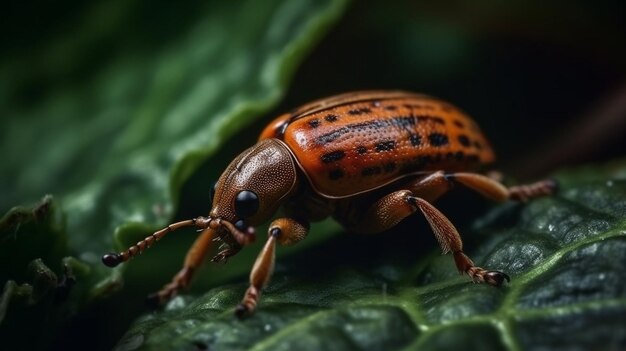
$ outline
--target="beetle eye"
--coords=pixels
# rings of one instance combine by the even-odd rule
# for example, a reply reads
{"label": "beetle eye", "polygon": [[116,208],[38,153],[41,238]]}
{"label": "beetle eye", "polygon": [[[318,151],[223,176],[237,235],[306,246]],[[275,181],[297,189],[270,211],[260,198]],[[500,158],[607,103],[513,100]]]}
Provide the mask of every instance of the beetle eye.
{"label": "beetle eye", "polygon": [[257,211],[259,207],[259,200],[257,196],[253,191],[243,190],[238,193],[235,200],[235,211],[238,217],[243,218],[247,218],[253,216]]}

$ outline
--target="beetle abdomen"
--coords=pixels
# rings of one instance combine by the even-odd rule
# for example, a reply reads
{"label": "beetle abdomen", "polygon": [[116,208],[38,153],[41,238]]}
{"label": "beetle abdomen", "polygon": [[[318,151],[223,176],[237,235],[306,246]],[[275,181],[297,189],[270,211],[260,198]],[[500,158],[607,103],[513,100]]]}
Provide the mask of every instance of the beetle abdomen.
{"label": "beetle abdomen", "polygon": [[346,197],[377,188],[407,175],[438,170],[451,171],[471,171],[494,160],[494,154],[479,128],[467,115],[446,102],[427,96],[403,92],[377,92],[373,91],[345,94],[317,101],[304,106],[290,114],[281,116],[264,131],[261,138],[276,137],[286,143],[316,191],[327,197]]}

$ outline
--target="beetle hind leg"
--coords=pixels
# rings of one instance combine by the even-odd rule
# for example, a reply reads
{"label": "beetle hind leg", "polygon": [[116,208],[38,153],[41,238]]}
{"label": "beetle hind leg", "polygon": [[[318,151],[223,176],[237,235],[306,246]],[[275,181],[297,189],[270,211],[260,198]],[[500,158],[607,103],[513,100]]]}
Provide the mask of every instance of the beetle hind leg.
{"label": "beetle hind leg", "polygon": [[455,264],[461,274],[467,274],[474,282],[481,283],[485,283],[495,286],[500,286],[506,281],[510,281],[509,276],[502,272],[498,271],[490,271],[477,266],[474,263],[462,250],[462,241],[460,235],[454,226],[441,212],[428,202],[421,198],[413,196],[408,196],[407,201],[421,211],[429,223],[444,253],[453,252]]}
{"label": "beetle hind leg", "polygon": [[454,254],[454,258],[457,268],[461,274],[468,274],[473,281],[477,283],[485,283],[499,287],[505,282],[510,282],[510,277],[505,273],[498,271],[489,271],[480,267],[475,266],[472,260],[462,251],[456,251]]}
{"label": "beetle hind leg", "polygon": [[[398,190],[383,197],[377,201],[358,217],[363,219],[359,221],[354,221],[350,229],[363,233],[374,233],[383,231],[393,227],[402,220],[418,211],[422,212],[429,224],[444,254],[453,253],[456,266],[461,274],[467,274],[475,282],[499,286],[510,279],[506,274],[498,271],[492,271],[476,266],[470,258],[463,252],[462,241],[459,233],[452,223],[437,209],[428,201],[420,196],[416,196],[412,190]],[[444,186],[447,180],[436,175],[426,179],[422,184],[427,185],[421,188],[428,198],[438,197],[448,188]]]}

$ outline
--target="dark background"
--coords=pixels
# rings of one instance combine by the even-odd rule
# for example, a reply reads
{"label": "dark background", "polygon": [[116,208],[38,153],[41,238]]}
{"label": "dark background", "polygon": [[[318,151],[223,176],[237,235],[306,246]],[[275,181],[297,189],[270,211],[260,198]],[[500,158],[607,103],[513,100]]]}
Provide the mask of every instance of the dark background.
{"label": "dark background", "polygon": [[[284,110],[315,98],[339,92],[363,89],[403,89],[427,93],[447,100],[463,109],[477,120],[491,140],[503,169],[526,178],[541,176],[553,169],[588,161],[599,161],[624,155],[626,148],[625,70],[626,54],[626,5],[619,1],[556,1],[545,4],[516,1],[501,3],[486,1],[477,2],[450,1],[446,2],[390,1],[381,8],[366,2],[355,2],[342,21],[325,39],[299,69],[284,101],[276,112]],[[606,105],[620,105],[621,111],[604,112]],[[582,132],[593,128],[603,129],[593,136]],[[580,133],[572,138],[572,132]]]}

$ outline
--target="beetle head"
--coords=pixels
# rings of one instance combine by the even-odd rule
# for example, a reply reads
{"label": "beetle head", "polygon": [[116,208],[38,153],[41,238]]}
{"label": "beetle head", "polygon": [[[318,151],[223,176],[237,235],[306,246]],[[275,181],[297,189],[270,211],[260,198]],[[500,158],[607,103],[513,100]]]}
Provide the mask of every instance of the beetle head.
{"label": "beetle head", "polygon": [[[240,154],[226,169],[215,185],[212,208],[208,217],[200,217],[171,224],[145,238],[121,253],[109,253],[102,257],[103,263],[112,268],[142,252],[167,234],[180,228],[193,226],[206,232],[210,240],[204,250],[215,241],[222,240],[234,252],[242,245],[254,240],[254,226],[259,224],[270,218],[289,195],[296,191],[298,180],[294,160],[287,146],[277,139],[265,139]],[[214,260],[221,261],[228,257],[225,253],[217,255]]]}
{"label": "beetle head", "polygon": [[209,216],[212,226],[219,227],[230,232],[234,236],[253,233],[253,226],[263,223],[273,215],[286,197],[293,193],[297,187],[297,178],[296,167],[290,151],[284,143],[276,139],[264,139],[235,158],[223,173],[215,185],[212,207]]}

